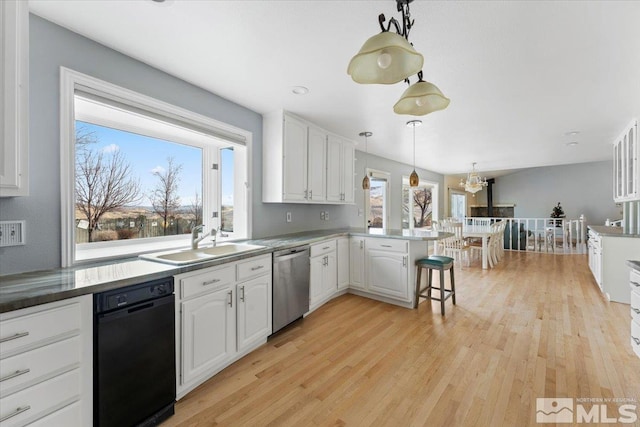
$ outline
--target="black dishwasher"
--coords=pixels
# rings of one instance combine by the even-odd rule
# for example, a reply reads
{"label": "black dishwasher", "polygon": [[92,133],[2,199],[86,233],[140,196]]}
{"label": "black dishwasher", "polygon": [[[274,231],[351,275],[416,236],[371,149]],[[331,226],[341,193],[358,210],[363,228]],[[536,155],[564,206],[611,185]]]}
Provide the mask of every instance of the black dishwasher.
{"label": "black dishwasher", "polygon": [[174,413],[176,383],[175,370],[175,313],[173,277],[116,289],[94,295],[94,427],[154,426],[159,424]]}

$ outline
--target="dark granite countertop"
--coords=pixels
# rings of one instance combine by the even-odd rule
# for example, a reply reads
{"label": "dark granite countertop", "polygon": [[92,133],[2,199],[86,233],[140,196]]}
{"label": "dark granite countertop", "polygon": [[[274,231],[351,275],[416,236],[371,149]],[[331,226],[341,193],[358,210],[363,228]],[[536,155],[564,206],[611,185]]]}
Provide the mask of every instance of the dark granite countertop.
{"label": "dark granite countertop", "polygon": [[105,261],[71,267],[0,276],[0,313],[87,294],[95,293],[126,286],[235,261],[264,254],[269,254],[276,250],[314,243],[331,238],[350,235],[411,240],[433,241],[448,237],[450,233],[424,231],[365,229],[346,229],[310,231],[258,239],[245,240],[241,242],[263,246],[263,248],[182,266],[177,266],[139,259],[135,257],[114,261]]}
{"label": "dark granite countertop", "polygon": [[640,272],[640,261],[632,260],[627,260],[625,264],[635,270]]}
{"label": "dark granite countertop", "polygon": [[628,233],[623,232],[623,227],[601,226],[593,225],[589,225],[588,228],[596,233],[601,236],[606,237],[621,237],[636,238],[640,238],[640,233]]}

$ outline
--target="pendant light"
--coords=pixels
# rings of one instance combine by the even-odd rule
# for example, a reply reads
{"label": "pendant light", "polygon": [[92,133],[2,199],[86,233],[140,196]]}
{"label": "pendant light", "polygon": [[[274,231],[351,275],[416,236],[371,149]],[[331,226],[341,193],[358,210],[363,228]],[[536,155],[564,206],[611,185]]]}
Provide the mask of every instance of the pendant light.
{"label": "pendant light", "polygon": [[363,190],[369,190],[370,188],[370,180],[367,172],[368,152],[368,137],[372,136],[372,132],[366,131],[364,131],[358,134],[362,137],[364,136],[365,140],[365,154],[366,152],[365,160],[364,175],[365,175],[362,181],[362,186]]}
{"label": "pendant light", "polygon": [[[408,5],[414,0],[396,0],[397,11],[402,13],[402,31],[398,22],[395,18],[391,18],[386,28],[384,24],[386,19],[384,13],[377,16],[382,32],[369,38],[363,45],[361,49],[350,61],[347,72],[355,82],[365,84],[392,84],[397,83],[416,73],[423,68],[424,57],[416,51],[408,39],[410,30],[413,25]],[[389,31],[392,25],[395,27],[396,32]]]}
{"label": "pendant light", "polygon": [[410,187],[417,187],[419,184],[419,177],[415,170],[415,127],[422,124],[422,120],[412,120],[407,122],[407,126],[413,126],[413,170],[409,178],[409,183]]}
{"label": "pendant light", "polygon": [[419,81],[408,87],[402,95],[398,102],[394,106],[394,113],[399,114],[421,116],[437,111],[445,109],[449,104],[450,100],[442,94],[438,87],[431,83],[423,80],[423,75],[421,70],[418,74]]}

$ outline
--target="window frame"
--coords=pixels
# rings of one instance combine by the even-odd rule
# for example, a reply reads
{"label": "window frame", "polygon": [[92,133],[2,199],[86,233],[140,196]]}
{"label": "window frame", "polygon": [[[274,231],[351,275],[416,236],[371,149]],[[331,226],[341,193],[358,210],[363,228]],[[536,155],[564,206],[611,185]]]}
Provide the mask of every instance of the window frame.
{"label": "window frame", "polygon": [[[370,168],[367,168],[365,172],[369,177],[370,179],[374,179],[382,181],[385,181],[385,196],[383,202],[383,226],[380,230],[388,229],[390,224],[390,207],[391,173]],[[364,227],[370,231],[373,229],[368,227],[368,220],[371,208],[370,203],[370,190],[366,190],[365,197],[365,210]]]}
{"label": "window frame", "polygon": [[[61,267],[67,267],[84,262],[106,258],[131,256],[137,253],[183,247],[189,242],[189,236],[171,236],[163,242],[142,242],[98,245],[104,247],[122,247],[129,246],[132,250],[110,256],[98,256],[80,260],[76,260],[75,225],[75,95],[76,87],[86,88],[124,100],[134,106],[169,117],[177,117],[189,125],[210,131],[212,135],[232,145],[245,145],[244,156],[238,156],[246,168],[242,205],[246,208],[246,238],[251,238],[252,228],[251,200],[252,164],[252,133],[248,131],[216,120],[96,78],[64,67],[60,67],[60,168],[61,208]],[[218,225],[220,218],[211,218],[210,211],[204,221],[208,229]],[[215,202],[221,212],[221,203],[220,188],[215,188]],[[212,162],[203,151],[203,167]],[[207,180],[203,176],[203,197],[207,187]],[[212,185],[220,186],[220,180],[216,178]]]}

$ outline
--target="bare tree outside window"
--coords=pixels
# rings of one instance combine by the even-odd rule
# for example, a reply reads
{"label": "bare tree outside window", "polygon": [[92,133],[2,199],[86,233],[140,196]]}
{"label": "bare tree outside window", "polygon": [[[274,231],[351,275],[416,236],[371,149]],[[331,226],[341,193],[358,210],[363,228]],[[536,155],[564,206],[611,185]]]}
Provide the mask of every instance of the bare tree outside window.
{"label": "bare tree outside window", "polygon": [[160,167],[153,170],[153,175],[158,178],[157,184],[149,196],[152,206],[153,211],[161,217],[163,222],[163,235],[171,234],[169,218],[177,214],[181,206],[181,201],[178,192],[178,186],[180,179],[180,173],[182,169],[182,165],[174,165],[174,158],[170,157],[166,159],[168,164],[167,169]]}
{"label": "bare tree outside window", "polygon": [[414,227],[419,228],[431,225],[431,215],[432,193],[430,189],[424,188],[420,188],[413,191],[414,206],[414,210],[418,212],[418,216],[414,216]]}
{"label": "bare tree outside window", "polygon": [[88,241],[93,242],[93,231],[97,228],[100,218],[106,213],[137,202],[140,198],[140,185],[138,180],[132,177],[131,166],[120,153],[116,145],[100,149],[91,146],[99,142],[95,134],[80,126],[76,130],[76,148],[75,203],[76,209],[82,213],[88,222]]}
{"label": "bare tree outside window", "polygon": [[203,211],[202,200],[200,197],[198,192],[196,190],[194,199],[192,201],[191,205],[187,208],[187,212],[190,217],[193,217],[193,223],[192,228],[203,223]]}

